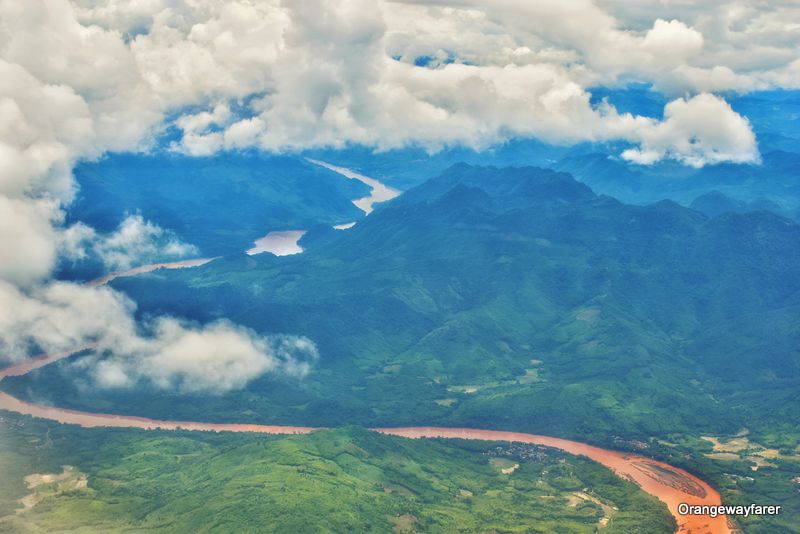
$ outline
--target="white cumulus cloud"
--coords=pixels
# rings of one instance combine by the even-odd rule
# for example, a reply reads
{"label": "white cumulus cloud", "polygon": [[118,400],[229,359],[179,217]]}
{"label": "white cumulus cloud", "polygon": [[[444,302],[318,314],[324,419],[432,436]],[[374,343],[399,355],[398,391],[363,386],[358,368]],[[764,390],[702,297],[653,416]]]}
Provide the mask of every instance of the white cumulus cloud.
{"label": "white cumulus cloud", "polygon": [[650,164],[665,158],[675,159],[693,167],[701,167],[707,164],[724,162],[753,163],[758,161],[759,155],[755,137],[747,120],[736,113],[723,99],[707,93],[703,93],[690,99],[679,99],[669,103],[664,109],[664,121],[651,123],[641,129],[641,149],[627,149],[621,156],[631,161],[642,164]]}
{"label": "white cumulus cloud", "polygon": [[86,370],[97,385],[106,388],[144,386],[184,392],[206,392],[219,393],[244,386],[251,380],[266,373],[303,378],[318,357],[316,346],[306,338],[282,335],[263,336],[224,320],[201,326],[169,317],[160,317],[140,325],[131,317],[136,306],[129,299],[108,288],[93,288],[60,282],[47,283],[24,291],[9,283],[0,281],[0,302],[13,303],[13,307],[0,306],[0,350],[5,357],[23,359],[33,352],[55,353],[69,351],[92,343],[94,354],[77,362],[77,366]]}
{"label": "white cumulus cloud", "polygon": [[121,222],[118,228],[109,235],[96,235],[91,239],[90,244],[99,257],[108,268],[115,270],[126,270],[138,264],[145,264],[197,255],[199,251],[196,247],[181,241],[174,233],[167,231],[155,224],[146,220],[140,215],[131,215]]}
{"label": "white cumulus cloud", "polygon": [[[58,248],[56,233],[53,227],[61,215],[54,203],[47,200],[19,199],[0,196],[0,278],[21,285],[27,285],[41,280],[48,276],[56,261]],[[11,303],[0,301],[3,306]]]}
{"label": "white cumulus cloud", "polygon": [[[647,2],[627,12],[613,2],[578,1],[553,3],[501,0],[490,3],[465,0],[386,2],[381,0],[311,1],[295,3],[200,0],[176,4],[167,0],[0,2],[1,20],[18,22],[0,24],[0,55],[22,78],[61,94],[58,109],[80,112],[84,122],[60,121],[42,129],[63,132],[48,151],[37,150],[34,167],[19,149],[1,160],[41,177],[43,168],[61,166],[62,185],[75,151],[83,157],[105,151],[146,147],[169,113],[180,112],[175,124],[184,134],[173,148],[192,155],[208,155],[220,150],[253,147],[274,150],[360,143],[385,148],[417,143],[433,149],[454,143],[480,147],[515,136],[533,136],[555,143],[622,138],[641,144],[635,120],[619,121],[616,113],[604,113],[590,107],[587,86],[645,81],[676,96],[777,86],[800,87],[793,27],[800,23],[798,11],[784,4],[747,8],[727,2],[673,6]],[[21,89],[6,105],[11,129],[34,124],[22,105],[23,121],[14,107],[24,101],[39,102],[34,92]],[[433,58],[427,67],[413,65],[419,55]],[[25,172],[16,171],[20,184],[29,184]]]}
{"label": "white cumulus cloud", "polygon": [[[259,15],[274,17],[275,24],[283,24],[277,45],[270,39],[259,92],[233,115],[226,102],[240,101],[240,94],[218,92],[205,110],[184,115],[175,122],[184,133],[175,148],[194,155],[207,155],[220,150],[251,146],[274,151],[360,143],[383,149],[418,143],[434,150],[446,145],[463,144],[479,148],[516,136],[535,137],[555,143],[624,139],[642,145],[642,118],[622,116],[608,106],[596,110],[590,103],[589,85],[645,79],[673,93],[729,90],[767,85],[766,77],[753,78],[753,72],[739,73],[724,65],[710,65],[702,61],[708,47],[703,32],[676,18],[655,18],[643,29],[624,29],[623,22],[588,0],[557,4],[505,1],[489,4],[474,2],[381,2],[370,0],[354,0],[336,3],[322,1],[286,4],[280,17],[265,9]],[[708,149],[708,157],[692,158],[696,161],[751,161],[754,144],[735,154],[709,140],[695,149]],[[647,150],[648,156],[689,161],[675,150]],[[228,65],[216,65],[217,79],[232,74]],[[216,16],[213,31],[224,33],[225,22]],[[423,68],[413,64],[419,55],[432,58]],[[197,46],[192,29],[184,29],[184,39]],[[151,36],[140,35],[136,43],[149,46]],[[254,87],[251,75],[242,84]],[[259,26],[254,19],[247,26]]]}
{"label": "white cumulus cloud", "polygon": [[103,388],[123,388],[145,383],[158,389],[192,393],[203,392],[220,393],[244,387],[250,381],[266,373],[279,373],[285,376],[301,378],[307,374],[311,365],[318,357],[316,346],[305,338],[293,336],[264,337],[225,321],[216,322],[201,328],[192,328],[173,318],[159,318],[151,328],[152,337],[138,338],[135,346],[128,350],[115,347],[111,356],[97,361],[90,356],[95,382]]}

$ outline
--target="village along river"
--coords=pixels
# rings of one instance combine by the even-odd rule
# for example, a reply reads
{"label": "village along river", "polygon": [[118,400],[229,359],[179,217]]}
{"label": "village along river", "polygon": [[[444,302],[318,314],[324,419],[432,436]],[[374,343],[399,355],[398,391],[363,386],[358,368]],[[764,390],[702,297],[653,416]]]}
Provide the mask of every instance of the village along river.
{"label": "village along river", "polygon": [[[678,506],[682,503],[693,505],[720,505],[720,494],[707,483],[682,469],[640,455],[605,449],[575,441],[534,434],[467,428],[423,427],[404,427],[400,428],[372,428],[375,432],[409,438],[436,438],[515,442],[551,447],[572,454],[585,456],[609,468],[618,476],[636,484],[644,491],[656,497],[666,504],[678,523],[678,532],[685,534],[729,534],[733,532],[725,516],[683,516],[678,513]],[[225,432],[246,432],[270,434],[299,434],[311,432],[319,428],[300,426],[282,426],[236,423],[213,423],[158,420],[141,417],[78,411],[22,401],[4,392],[0,392],[0,409],[58,422],[86,427],[104,427]],[[0,370],[0,381],[7,377],[24,375],[31,371],[92,347],[83,346],[71,351],[32,358]],[[131,276],[164,268],[185,268],[205,264],[213,259],[202,259],[144,266],[122,273],[113,273],[91,282],[92,285],[103,285],[120,276]]]}

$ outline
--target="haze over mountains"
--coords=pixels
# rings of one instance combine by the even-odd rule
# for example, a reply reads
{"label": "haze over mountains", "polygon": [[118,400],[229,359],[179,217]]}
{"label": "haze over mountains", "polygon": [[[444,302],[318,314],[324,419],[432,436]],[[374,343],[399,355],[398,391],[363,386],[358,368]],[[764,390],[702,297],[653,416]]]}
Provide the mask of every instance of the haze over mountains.
{"label": "haze over mountains", "polygon": [[[455,147],[431,154],[419,149],[398,150],[375,154],[367,150],[320,151],[321,157],[332,157],[405,189],[437,175],[449,166],[462,161],[478,165],[515,166],[531,165],[566,171],[595,190],[632,204],[646,204],[669,198],[687,207],[697,198],[709,193],[721,193],[729,197],[736,206],[729,211],[753,211],[764,209],[798,220],[800,201],[797,177],[800,172],[800,139],[797,132],[800,127],[800,94],[796,91],[781,91],[729,96],[732,108],[744,114],[757,136],[760,158],[759,165],[725,163],[697,168],[666,162],[647,165],[636,164],[619,157],[629,144],[619,142],[611,143],[550,144],[534,140],[513,140],[479,151]],[[622,89],[595,89],[591,98],[598,103],[607,100],[620,110],[661,120],[666,98],[647,87],[633,85]]]}
{"label": "haze over mountains", "polygon": [[[137,300],[140,314],[176,314],[205,322],[223,316],[260,332],[303,334],[316,342],[323,357],[305,383],[297,387],[262,380],[252,383],[245,392],[204,400],[201,414],[219,419],[235,414],[243,420],[327,425],[425,422],[471,424],[492,419],[492,426],[608,438],[608,433],[648,438],[664,429],[732,433],[745,426],[757,433],[779,423],[796,424],[796,411],[787,403],[799,386],[800,358],[796,349],[800,312],[800,256],[784,252],[800,249],[800,226],[766,212],[709,217],[669,201],[635,207],[595,193],[566,174],[535,168],[497,169],[458,165],[387,204],[349,231],[328,233],[304,254],[292,257],[234,255],[186,272],[164,273],[113,282]],[[192,403],[174,402],[143,390],[70,395],[70,366],[40,372],[52,395],[83,409],[102,398],[122,412],[133,403],[146,415],[171,418],[199,417]],[[21,384],[13,390],[30,396]],[[243,399],[251,408],[241,412]]]}

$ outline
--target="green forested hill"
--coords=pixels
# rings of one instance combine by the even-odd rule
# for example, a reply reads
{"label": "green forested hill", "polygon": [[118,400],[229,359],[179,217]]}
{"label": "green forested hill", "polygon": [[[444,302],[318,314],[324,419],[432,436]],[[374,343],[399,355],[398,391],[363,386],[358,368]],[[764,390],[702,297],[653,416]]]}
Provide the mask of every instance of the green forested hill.
{"label": "green forested hill", "polygon": [[[540,447],[453,441],[413,440],[380,435],[357,428],[322,431],[303,436],[274,436],[83,429],[39,422],[26,418],[0,416],[0,532],[202,532],[231,533],[420,532],[445,533],[486,531],[591,534],[603,523],[606,534],[670,533],[675,524],[664,505],[594,462]],[[31,508],[17,515],[17,499],[27,495]],[[35,475],[62,475],[48,481]],[[24,477],[37,485],[25,488]]]}
{"label": "green forested hill", "polygon": [[[206,320],[222,315],[263,332],[305,334],[319,345],[322,357],[312,375],[301,385],[256,381],[247,391],[204,401],[203,416],[221,420],[239,412],[239,419],[325,425],[355,422],[373,424],[460,423],[579,436],[616,434],[643,437],[678,431],[732,433],[745,426],[754,431],[770,428],[773,421],[796,422],[797,411],[783,400],[798,387],[800,307],[800,239],[800,226],[768,213],[728,214],[712,219],[667,201],[645,207],[628,206],[608,197],[599,197],[567,175],[539,169],[501,169],[455,166],[442,176],[406,193],[352,229],[297,257],[231,257],[198,269],[119,281],[139,302],[144,312],[170,312]],[[134,403],[148,416],[197,417],[191,404],[139,392]],[[125,392],[109,394],[104,405],[133,402]],[[246,399],[247,413],[237,408]],[[91,398],[74,405],[91,405]]]}

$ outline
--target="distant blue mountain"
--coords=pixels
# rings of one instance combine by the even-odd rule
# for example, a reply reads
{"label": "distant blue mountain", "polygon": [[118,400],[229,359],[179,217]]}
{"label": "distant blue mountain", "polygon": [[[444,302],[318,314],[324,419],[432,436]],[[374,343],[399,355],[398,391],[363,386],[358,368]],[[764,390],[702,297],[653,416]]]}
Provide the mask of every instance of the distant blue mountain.
{"label": "distant blue mountain", "polygon": [[[759,199],[749,202],[737,201],[718,191],[712,191],[697,198],[691,203],[690,207],[707,215],[714,217],[727,213],[744,213],[756,211],[764,211],[776,213],[783,211],[777,204],[766,199]],[[789,212],[787,216],[794,217],[795,213]]]}
{"label": "distant blue mountain", "polygon": [[[583,143],[571,146],[553,145],[530,139],[516,139],[479,151],[461,147],[448,147],[430,154],[420,147],[377,152],[365,147],[351,147],[344,150],[324,150],[311,152],[316,155],[375,176],[401,189],[408,189],[438,175],[453,164],[464,162],[475,165],[516,166],[532,165],[568,172],[600,193],[612,196],[629,203],[646,204],[667,198],[688,206],[695,198],[714,191],[721,192],[738,202],[750,203],[762,200],[779,215],[792,216],[800,209],[800,91],[766,91],[744,95],[724,95],[735,110],[747,117],[756,133],[763,162],[759,165],[739,164],[718,164],[696,169],[673,162],[663,162],[652,166],[638,165],[622,160],[619,156],[629,145],[622,143]],[[649,85],[635,84],[622,89],[591,88],[593,105],[606,99],[620,111],[661,119],[665,105],[671,98],[652,90]]]}

